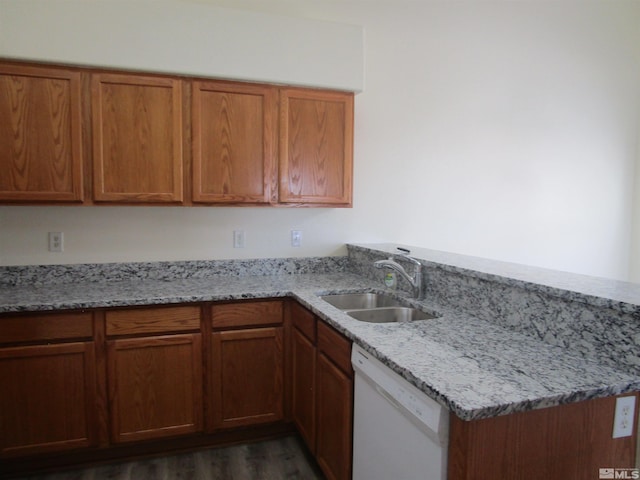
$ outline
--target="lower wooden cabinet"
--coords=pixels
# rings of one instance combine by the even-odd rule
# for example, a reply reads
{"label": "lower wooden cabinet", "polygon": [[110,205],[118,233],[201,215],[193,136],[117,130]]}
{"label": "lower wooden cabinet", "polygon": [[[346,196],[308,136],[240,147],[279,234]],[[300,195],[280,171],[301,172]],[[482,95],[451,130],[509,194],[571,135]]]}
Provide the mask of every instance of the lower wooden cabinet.
{"label": "lower wooden cabinet", "polygon": [[[200,330],[200,308],[196,306],[149,308],[111,311],[106,313],[107,353],[107,373],[110,433],[112,443],[131,442],[201,432],[203,428],[203,398],[201,333],[176,333],[181,330]],[[119,338],[124,335],[143,335],[130,338]],[[120,337],[111,338],[114,334]]]}
{"label": "lower wooden cabinet", "polygon": [[2,431],[0,435],[0,455],[7,456],[33,454],[95,446],[97,442],[97,410],[95,354],[93,342],[75,342],[50,345],[24,346],[12,348],[0,348],[0,424]]}
{"label": "lower wooden cabinet", "polygon": [[318,462],[328,479],[342,480],[351,479],[352,455],[353,407],[353,397],[354,379],[350,360],[351,342],[323,322],[319,322],[317,327],[318,333],[318,350],[316,380],[317,393],[316,398],[317,432],[316,441],[316,457]]}
{"label": "lower wooden cabinet", "polygon": [[281,301],[259,301],[216,305],[212,306],[212,325],[214,329],[223,329],[212,333],[211,356],[212,375],[210,380],[212,396],[212,430],[276,422],[284,419],[284,359],[283,336],[283,307]]}
{"label": "lower wooden cabinet", "polygon": [[303,438],[311,451],[315,451],[316,438],[316,320],[312,313],[296,304],[292,304],[291,311],[292,311],[291,346],[290,350],[292,375],[291,384],[291,412],[293,420],[300,434]]}
{"label": "lower wooden cabinet", "polygon": [[111,438],[114,443],[137,441],[198,432],[202,430],[202,375],[201,334],[181,334],[109,341],[107,352]]}
{"label": "lower wooden cabinet", "polygon": [[99,404],[97,387],[96,356],[96,345],[91,339],[93,333],[92,314],[87,312],[72,312],[63,314],[49,314],[5,316],[0,322],[0,457],[21,456],[78,449],[96,446],[98,442],[98,416]]}
{"label": "lower wooden cabinet", "polygon": [[316,321],[314,315],[298,305],[292,305],[291,310],[292,333],[291,338],[292,364],[292,415],[295,423],[328,480],[351,479],[352,455],[353,407],[353,373],[350,360],[351,342],[324,322]]}
{"label": "lower wooden cabinet", "polygon": [[227,428],[279,421],[283,419],[283,327],[267,327],[263,328],[213,333],[212,345],[213,367],[214,428]]}
{"label": "lower wooden cabinet", "polygon": [[[47,467],[71,466],[80,461],[98,461],[131,455],[249,440],[257,432],[263,436],[293,432],[286,420],[291,418],[328,480],[342,480],[351,478],[353,402],[353,374],[350,361],[351,341],[294,301],[256,300],[238,302],[84,311],[0,315],[0,474],[19,475],[33,470],[40,462]],[[602,467],[633,467],[637,436],[611,439],[616,397],[608,397],[545,409],[466,422],[452,415],[448,451],[448,474],[451,479],[517,478],[576,479],[591,478]]]}
{"label": "lower wooden cabinet", "polygon": [[[89,312],[62,312],[46,314],[2,315],[0,319],[0,471],[23,472],[33,460],[48,466],[72,466],[74,462],[118,458],[138,452],[149,453],[175,445],[183,446],[249,439],[253,431],[262,436],[294,431],[294,422],[328,479],[350,479],[353,400],[353,377],[350,365],[351,342],[294,301],[257,300],[237,302],[96,310]],[[285,304],[291,307],[288,324],[285,320]]]}

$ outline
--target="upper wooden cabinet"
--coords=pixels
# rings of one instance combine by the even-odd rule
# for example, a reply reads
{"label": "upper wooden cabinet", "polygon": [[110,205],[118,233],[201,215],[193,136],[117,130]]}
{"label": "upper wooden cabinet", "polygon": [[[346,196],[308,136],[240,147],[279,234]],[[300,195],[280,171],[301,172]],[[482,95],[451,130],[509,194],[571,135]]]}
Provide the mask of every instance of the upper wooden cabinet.
{"label": "upper wooden cabinet", "polygon": [[36,201],[69,202],[81,202],[83,198],[83,169],[81,123],[81,80],[78,70],[9,64],[0,64],[0,200],[24,202]]}
{"label": "upper wooden cabinet", "polygon": [[275,192],[275,166],[277,110],[277,91],[274,87],[230,82],[214,82],[194,81],[192,92],[193,201],[201,203],[270,203]]}
{"label": "upper wooden cabinet", "polygon": [[292,88],[280,90],[279,201],[285,203],[293,203],[344,206],[350,206],[352,202],[353,138],[353,94]]}
{"label": "upper wooden cabinet", "polygon": [[105,72],[93,69],[39,66],[0,61],[0,203],[47,203],[74,202],[86,204],[219,205],[231,204],[334,207],[350,207],[352,203],[353,150],[353,93],[282,87],[272,85],[122,72]]}
{"label": "upper wooden cabinet", "polygon": [[179,79],[123,74],[92,74],[93,180],[93,199],[98,202],[155,203],[181,203],[183,199],[183,162],[182,107],[182,83]]}

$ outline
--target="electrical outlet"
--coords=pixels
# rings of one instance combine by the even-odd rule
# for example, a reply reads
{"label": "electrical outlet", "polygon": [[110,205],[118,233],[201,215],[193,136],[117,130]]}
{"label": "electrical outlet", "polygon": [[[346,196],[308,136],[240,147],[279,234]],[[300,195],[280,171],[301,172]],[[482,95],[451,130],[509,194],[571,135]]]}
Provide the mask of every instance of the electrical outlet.
{"label": "electrical outlet", "polygon": [[614,417],[613,438],[618,438],[632,436],[633,432],[633,425],[636,396],[627,396],[625,397],[618,397],[616,400],[616,405]]}
{"label": "electrical outlet", "polygon": [[234,248],[244,248],[245,246],[245,234],[244,230],[234,230],[233,235],[233,244]]}
{"label": "electrical outlet", "polygon": [[48,232],[48,248],[49,252],[63,252],[64,248],[63,239],[64,241],[63,232]]}
{"label": "electrical outlet", "polygon": [[291,246],[294,247],[299,247],[301,246],[302,238],[302,231],[298,230],[292,230],[291,233]]}

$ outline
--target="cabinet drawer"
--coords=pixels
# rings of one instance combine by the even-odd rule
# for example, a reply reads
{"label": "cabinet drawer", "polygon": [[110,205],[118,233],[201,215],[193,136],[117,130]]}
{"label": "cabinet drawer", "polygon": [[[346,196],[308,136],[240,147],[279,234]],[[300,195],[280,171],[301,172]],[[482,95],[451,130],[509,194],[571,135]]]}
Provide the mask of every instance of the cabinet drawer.
{"label": "cabinet drawer", "polygon": [[255,302],[246,302],[225,304],[213,305],[211,309],[213,329],[225,328],[282,324],[283,320],[283,305],[281,301],[259,301]]}
{"label": "cabinet drawer", "polygon": [[108,336],[122,335],[156,333],[164,333],[182,331],[194,331],[200,329],[200,306],[180,306],[178,307],[164,307],[109,311],[105,312],[106,324],[106,332]]}
{"label": "cabinet drawer", "polygon": [[291,321],[293,326],[297,329],[314,344],[316,343],[316,319],[312,312],[311,312],[297,303],[291,303]]}
{"label": "cabinet drawer", "polygon": [[93,334],[92,312],[69,312],[67,313],[59,313],[7,316],[0,319],[0,343],[33,342],[46,342],[51,340],[74,339],[91,338]]}
{"label": "cabinet drawer", "polygon": [[318,347],[319,351],[323,353],[329,358],[341,369],[347,373],[352,373],[351,358],[351,341],[336,331],[328,325],[321,321],[317,323]]}

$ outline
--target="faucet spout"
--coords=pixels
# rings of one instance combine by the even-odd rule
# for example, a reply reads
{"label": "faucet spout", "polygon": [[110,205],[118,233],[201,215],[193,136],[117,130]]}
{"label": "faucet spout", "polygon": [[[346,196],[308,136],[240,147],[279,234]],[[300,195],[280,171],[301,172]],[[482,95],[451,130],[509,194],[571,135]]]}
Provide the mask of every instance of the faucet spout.
{"label": "faucet spout", "polygon": [[401,255],[402,258],[407,260],[414,264],[414,271],[413,276],[407,273],[403,266],[401,265],[391,257],[385,260],[381,260],[374,262],[374,267],[379,269],[386,268],[395,271],[400,275],[412,286],[414,297],[419,300],[423,299],[422,265],[419,261],[407,255]]}

